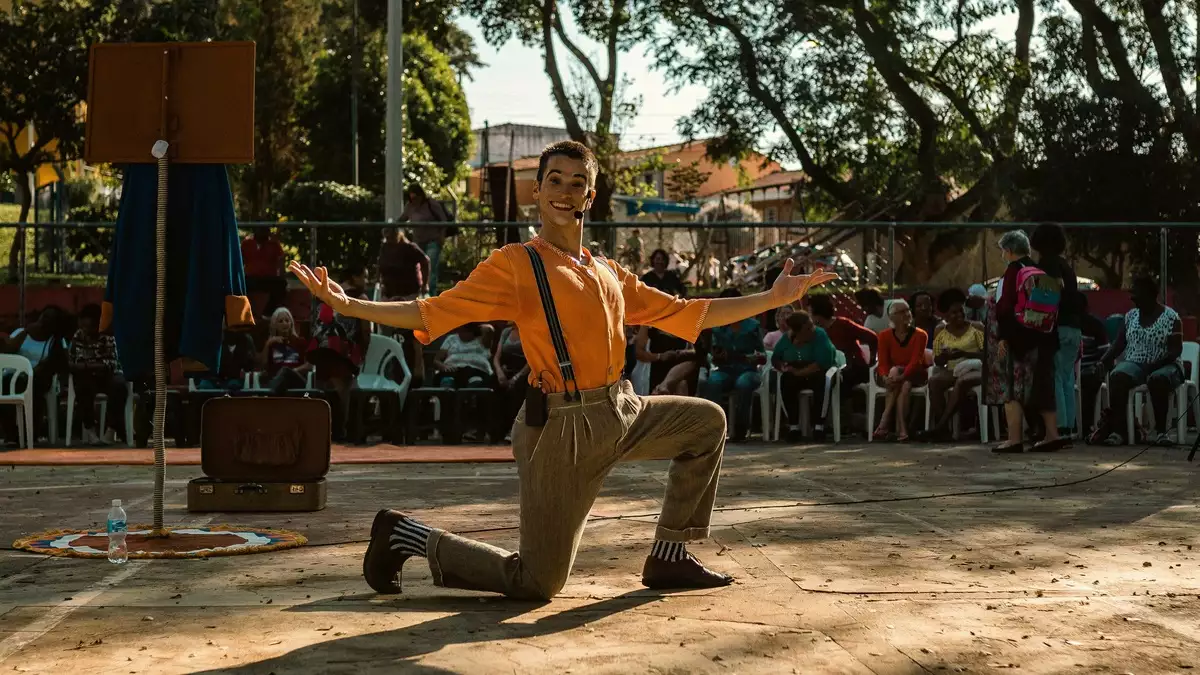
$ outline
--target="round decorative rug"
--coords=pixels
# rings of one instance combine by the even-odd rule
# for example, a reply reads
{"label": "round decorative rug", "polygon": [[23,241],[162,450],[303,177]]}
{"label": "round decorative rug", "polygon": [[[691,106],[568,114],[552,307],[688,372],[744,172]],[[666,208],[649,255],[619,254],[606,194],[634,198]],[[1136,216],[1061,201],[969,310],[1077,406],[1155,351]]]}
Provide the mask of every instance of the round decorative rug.
{"label": "round decorative rug", "polygon": [[[226,525],[168,528],[169,537],[151,537],[151,525],[134,525],[128,532],[126,540],[129,559],[188,558],[237,555],[259,553],[297,547],[307,543],[307,539],[298,533],[282,530]],[[53,530],[16,540],[13,544],[14,548],[47,555],[90,558],[107,558],[108,540],[106,531],[72,530]]]}

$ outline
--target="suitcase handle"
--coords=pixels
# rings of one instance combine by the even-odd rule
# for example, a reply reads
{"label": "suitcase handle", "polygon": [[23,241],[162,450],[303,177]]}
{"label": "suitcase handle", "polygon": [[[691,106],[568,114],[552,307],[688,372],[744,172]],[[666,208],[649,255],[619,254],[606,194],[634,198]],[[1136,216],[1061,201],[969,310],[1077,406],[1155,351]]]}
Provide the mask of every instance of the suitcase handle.
{"label": "suitcase handle", "polygon": [[268,491],[260,484],[254,483],[249,483],[238,486],[235,490],[236,494],[242,494],[246,492],[255,492],[260,494],[264,494]]}

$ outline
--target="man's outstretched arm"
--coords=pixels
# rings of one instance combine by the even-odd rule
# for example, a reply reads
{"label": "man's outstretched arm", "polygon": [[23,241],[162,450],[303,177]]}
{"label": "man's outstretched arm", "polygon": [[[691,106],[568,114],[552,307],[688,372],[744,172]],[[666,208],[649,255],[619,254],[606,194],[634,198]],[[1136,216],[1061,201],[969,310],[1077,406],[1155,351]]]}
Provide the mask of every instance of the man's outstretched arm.
{"label": "man's outstretched arm", "polygon": [[794,262],[790,258],[784,263],[784,268],[770,290],[752,295],[734,298],[719,298],[711,300],[708,311],[701,325],[704,329],[732,324],[798,301],[812,288],[836,279],[838,275],[832,272],[820,271],[810,275],[792,274]]}
{"label": "man's outstretched arm", "polygon": [[424,328],[419,306],[416,301],[387,302],[376,302],[357,299],[347,296],[341,286],[330,278],[327,270],[323,267],[311,269],[293,260],[287,268],[300,279],[313,295],[326,304],[339,314],[399,328],[413,330]]}

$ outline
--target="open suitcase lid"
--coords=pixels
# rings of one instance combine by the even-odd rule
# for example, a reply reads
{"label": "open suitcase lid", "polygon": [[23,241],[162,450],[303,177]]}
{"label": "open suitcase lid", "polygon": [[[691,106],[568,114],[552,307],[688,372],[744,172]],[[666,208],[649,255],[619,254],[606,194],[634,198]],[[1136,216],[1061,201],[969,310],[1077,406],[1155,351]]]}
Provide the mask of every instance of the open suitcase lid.
{"label": "open suitcase lid", "polygon": [[267,397],[218,397],[204,402],[201,413],[201,465],[206,476],[221,480],[266,482],[311,481],[326,476],[330,466],[331,442],[331,410],[327,401],[313,398]]}

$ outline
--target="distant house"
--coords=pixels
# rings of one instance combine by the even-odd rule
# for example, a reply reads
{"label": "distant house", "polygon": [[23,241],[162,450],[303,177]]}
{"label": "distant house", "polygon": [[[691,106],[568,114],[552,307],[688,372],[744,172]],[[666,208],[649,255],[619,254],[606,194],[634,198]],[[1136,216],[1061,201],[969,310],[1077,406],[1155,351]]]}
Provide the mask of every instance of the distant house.
{"label": "distant house", "polygon": [[[780,172],[782,167],[760,154],[754,153],[740,162],[715,162],[705,157],[707,140],[688,142],[621,152],[616,159],[620,166],[629,167],[657,153],[668,168],[660,170],[648,170],[637,181],[648,185],[655,198],[642,200],[618,197],[616,219],[687,220],[689,210],[667,205],[676,199],[677,195],[670,194],[667,186],[672,172],[678,167],[686,167],[695,162],[698,170],[710,175],[697,191],[696,199],[701,200],[736,188],[740,181],[754,181],[763,176]],[[536,178],[538,158],[543,146],[526,156],[514,159],[511,166],[514,179],[506,191],[512,194],[518,211],[528,219],[534,219],[532,193]],[[503,177],[496,183],[495,172],[510,167],[506,159],[498,161],[495,152],[489,152],[492,159],[487,166],[492,178],[490,187],[504,188]],[[478,197],[481,193],[481,172],[477,166],[467,181],[468,194]],[[503,196],[492,193],[492,203],[503,203]],[[654,211],[656,205],[663,207]]]}
{"label": "distant house", "polygon": [[474,140],[474,154],[467,164],[473,169],[477,169],[486,164],[506,164],[510,157],[515,159],[538,155],[544,147],[555,142],[571,139],[566,129],[528,125],[510,124],[502,124],[473,130]]}

